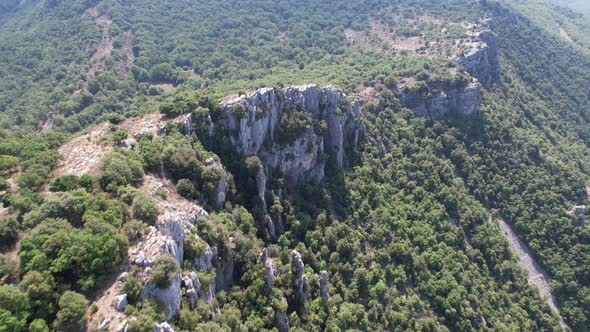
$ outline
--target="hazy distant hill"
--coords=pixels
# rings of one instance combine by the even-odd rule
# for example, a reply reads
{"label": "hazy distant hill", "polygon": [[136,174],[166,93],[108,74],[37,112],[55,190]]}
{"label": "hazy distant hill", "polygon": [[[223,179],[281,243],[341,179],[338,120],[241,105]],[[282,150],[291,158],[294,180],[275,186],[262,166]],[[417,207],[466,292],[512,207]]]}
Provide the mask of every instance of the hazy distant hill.
{"label": "hazy distant hill", "polygon": [[590,0],[555,0],[557,3],[568,6],[573,9],[581,12],[588,16],[590,16]]}

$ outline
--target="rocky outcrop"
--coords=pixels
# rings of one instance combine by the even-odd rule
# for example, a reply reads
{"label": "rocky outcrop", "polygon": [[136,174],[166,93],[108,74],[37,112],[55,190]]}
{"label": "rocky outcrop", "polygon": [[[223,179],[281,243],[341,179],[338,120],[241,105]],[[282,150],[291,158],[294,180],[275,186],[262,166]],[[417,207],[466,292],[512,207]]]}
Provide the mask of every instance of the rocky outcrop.
{"label": "rocky outcrop", "polygon": [[275,224],[270,215],[266,214],[264,218],[264,223],[268,232],[268,233],[272,239],[276,239],[277,237],[277,232]]}
{"label": "rocky outcrop", "polygon": [[297,251],[293,250],[291,254],[291,267],[293,275],[293,279],[294,287],[300,297],[304,301],[308,299],[309,293],[309,281],[305,274],[305,269],[304,264],[302,260],[301,254]]}
{"label": "rocky outcrop", "polygon": [[212,247],[207,244],[204,251],[203,251],[199,257],[195,259],[193,263],[197,269],[204,271],[209,271],[213,266],[213,261],[216,259],[217,255],[217,250],[216,246]]}
{"label": "rocky outcrop", "polygon": [[584,205],[579,205],[575,206],[568,212],[572,215],[576,217],[582,217],[585,215],[586,211],[586,206]]}
{"label": "rocky outcrop", "polygon": [[186,292],[186,296],[189,303],[190,308],[194,310],[196,303],[199,299],[203,299],[206,304],[211,304],[214,297],[215,291],[215,285],[213,282],[208,289],[204,290],[203,291],[201,283],[196,272],[192,271],[182,278],[182,283],[185,288]]}
{"label": "rocky outcrop", "polygon": [[177,261],[181,266],[184,260],[184,242],[185,234],[184,227],[181,220],[175,219],[169,219],[165,217],[175,218],[177,216],[172,216],[164,215],[164,218],[161,218],[157,226],[161,233],[163,233],[167,238],[163,240],[162,244],[164,252],[170,253]]}
{"label": "rocky outcrop", "polygon": [[472,82],[464,85],[451,87],[449,86],[442,86],[433,88],[409,89],[406,91],[402,92],[401,99],[402,103],[413,110],[419,116],[427,116],[436,119],[442,118],[445,114],[453,112],[466,116],[478,113],[481,99],[480,83]]}
{"label": "rocky outcrop", "polygon": [[266,186],[267,178],[262,164],[260,164],[258,168],[258,170],[255,177],[257,188],[257,192],[260,199],[264,210],[267,208],[265,196],[266,190]]}
{"label": "rocky outcrop", "polygon": [[173,328],[166,322],[161,322],[163,323],[156,324],[153,329],[153,332],[175,332]]}
{"label": "rocky outcrop", "polygon": [[[216,290],[224,290],[229,288],[234,279],[235,265],[233,256],[231,254],[227,254],[223,260],[219,264],[215,271],[216,273],[215,282],[216,286]],[[233,241],[230,237],[230,242]]]}
{"label": "rocky outcrop", "polygon": [[[221,105],[221,115],[217,122],[229,132],[230,140],[237,153],[243,156],[258,155],[263,162],[265,167],[277,169],[288,178],[295,181],[318,182],[322,180],[324,175],[324,153],[332,155],[338,168],[343,166],[345,149],[357,145],[362,129],[359,117],[360,113],[360,99],[349,100],[345,94],[330,86],[321,88],[315,85],[299,87],[290,87],[282,89],[268,88],[261,89],[248,96],[243,96]],[[281,140],[279,136],[285,136],[284,114],[296,110],[311,113],[312,123],[298,129],[295,137],[289,137],[287,141]]]}
{"label": "rocky outcrop", "polygon": [[[273,289],[275,284],[275,279],[279,273],[278,267],[277,269],[272,259],[268,253],[266,248],[264,248],[260,256],[265,266],[266,275],[265,278],[266,283],[269,288]],[[289,320],[286,311],[281,309],[276,309],[275,314],[275,320],[278,328],[280,332],[285,332],[289,330]],[[286,308],[287,301],[281,293],[279,301]]]}
{"label": "rocky outcrop", "polygon": [[[280,332],[285,332],[289,331],[289,320],[286,311],[276,311],[275,314],[275,320],[277,324],[277,326]],[[287,301],[282,295],[280,299],[284,305]]]}
{"label": "rocky outcrop", "polygon": [[151,267],[157,257],[164,255],[171,255],[182,266],[184,258],[184,240],[186,235],[193,226],[198,217],[208,217],[207,213],[200,207],[179,196],[174,192],[168,192],[167,200],[153,194],[158,191],[166,190],[169,186],[164,186],[162,181],[149,176],[144,179],[144,190],[156,199],[158,206],[162,212],[159,216],[155,225],[150,227],[147,235],[129,251],[129,261],[138,267],[138,276],[144,280],[145,286],[143,296],[156,298],[162,301],[168,309],[167,320],[176,315],[180,309],[182,297],[181,285],[183,280],[180,273],[172,279],[168,288],[162,289],[153,284],[149,283],[151,272]]}
{"label": "rocky outcrop", "polygon": [[464,67],[469,74],[478,79],[485,88],[489,88],[498,77],[500,72],[499,45],[498,46],[497,36],[492,32],[488,30],[478,31],[473,33],[476,38],[476,41],[467,45],[469,48],[464,54],[454,59],[457,62]]}
{"label": "rocky outcrop", "polygon": [[127,294],[123,294],[115,297],[115,309],[120,312],[125,310],[126,307],[128,303],[127,296]]}
{"label": "rocky outcrop", "polygon": [[162,301],[168,309],[168,313],[165,320],[168,320],[175,316],[179,311],[181,306],[182,291],[181,290],[181,275],[179,274],[170,281],[170,286],[164,289],[158,287],[154,284],[146,284],[144,291],[144,297],[149,297],[156,298]]}
{"label": "rocky outcrop", "polygon": [[320,281],[320,292],[324,305],[329,306],[329,297],[328,284],[329,280],[327,271],[323,271],[321,272]]}
{"label": "rocky outcrop", "polygon": [[214,204],[219,207],[223,206],[225,202],[226,198],[227,182],[227,174],[222,164],[216,161],[212,158],[207,158],[204,163],[206,167],[210,167],[214,170],[216,174],[219,174],[219,178],[216,186],[215,193],[212,195],[214,200]]}
{"label": "rocky outcrop", "polygon": [[272,258],[268,255],[267,250],[268,249],[264,248],[261,255],[262,260],[265,266],[266,275],[265,278],[266,283],[269,288],[274,288],[275,279],[279,272],[279,271],[274,264]]}
{"label": "rocky outcrop", "polygon": [[586,212],[586,205],[576,205],[567,213],[569,214],[575,218],[580,224],[580,225],[585,226],[587,223],[586,216],[585,218]]}

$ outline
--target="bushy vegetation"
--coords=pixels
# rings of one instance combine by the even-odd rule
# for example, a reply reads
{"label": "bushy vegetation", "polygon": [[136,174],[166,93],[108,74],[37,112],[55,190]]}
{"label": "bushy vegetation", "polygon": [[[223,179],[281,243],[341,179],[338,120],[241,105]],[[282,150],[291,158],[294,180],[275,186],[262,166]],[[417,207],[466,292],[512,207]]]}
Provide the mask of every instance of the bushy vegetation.
{"label": "bushy vegetation", "polygon": [[164,255],[156,258],[154,264],[150,277],[150,282],[154,284],[161,289],[165,289],[169,287],[173,279],[179,274],[180,270],[179,264],[174,257],[168,255]]}

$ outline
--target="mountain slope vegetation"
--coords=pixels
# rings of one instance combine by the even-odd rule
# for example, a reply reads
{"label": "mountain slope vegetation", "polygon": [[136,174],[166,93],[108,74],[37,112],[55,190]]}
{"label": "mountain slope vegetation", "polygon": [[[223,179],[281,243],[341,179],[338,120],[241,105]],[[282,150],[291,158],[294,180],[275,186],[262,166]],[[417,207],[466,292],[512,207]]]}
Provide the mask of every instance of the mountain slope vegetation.
{"label": "mountain slope vegetation", "polygon": [[[583,217],[567,211],[587,203],[590,168],[590,43],[587,17],[543,1],[471,0],[276,1],[32,0],[0,3],[0,185],[3,206],[0,212],[0,331],[75,331],[80,330],[183,331],[345,331],[394,330],[431,331],[588,331],[590,327],[590,231]],[[548,276],[557,311],[540,295],[497,224],[498,219],[510,224]],[[494,45],[478,41],[483,30],[497,37],[500,73],[485,87],[456,60]],[[450,106],[447,97],[477,89],[477,113],[465,114]],[[438,117],[420,110],[410,97],[431,108],[449,108]],[[270,122],[258,147],[257,131]]]}

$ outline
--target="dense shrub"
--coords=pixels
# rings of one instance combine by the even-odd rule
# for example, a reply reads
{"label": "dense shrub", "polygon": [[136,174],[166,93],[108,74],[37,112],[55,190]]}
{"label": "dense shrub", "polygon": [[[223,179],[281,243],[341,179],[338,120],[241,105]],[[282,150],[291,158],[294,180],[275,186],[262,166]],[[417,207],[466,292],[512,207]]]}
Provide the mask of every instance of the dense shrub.
{"label": "dense shrub", "polygon": [[65,175],[57,178],[52,182],[50,189],[52,191],[71,191],[80,188],[79,178],[77,176],[73,175]]}
{"label": "dense shrub", "polygon": [[132,204],[133,216],[138,219],[153,226],[159,214],[159,209],[157,204],[154,199],[142,193],[138,193],[134,198]]}
{"label": "dense shrub", "polygon": [[144,288],[143,282],[139,279],[130,275],[126,277],[126,278],[121,289],[121,294],[126,294],[129,303],[133,305],[137,303],[141,298],[143,294]]}
{"label": "dense shrub", "polygon": [[189,179],[184,178],[179,180],[176,186],[176,189],[177,193],[184,197],[189,198],[189,199],[194,197],[196,193],[195,188],[193,184]]}
{"label": "dense shrub", "polygon": [[14,244],[18,236],[19,227],[19,223],[16,219],[12,217],[0,219],[0,240],[1,246],[5,247]]}
{"label": "dense shrub", "polygon": [[143,168],[140,162],[133,158],[136,157],[131,153],[124,152],[123,150],[115,150],[104,157],[102,164],[102,173],[100,177],[100,181],[101,187],[105,190],[112,192],[116,191],[118,186],[135,185],[144,176]]}
{"label": "dense shrub", "polygon": [[178,263],[172,256],[168,255],[164,255],[156,258],[153,265],[150,277],[150,282],[154,284],[159,288],[164,289],[169,287],[173,278],[177,276],[180,272],[180,268]]}
{"label": "dense shrub", "polygon": [[83,330],[85,325],[86,309],[88,302],[83,295],[70,291],[65,291],[59,300],[59,310],[56,319],[53,324],[55,329],[59,331],[64,331],[66,332],[70,331],[74,332]]}

